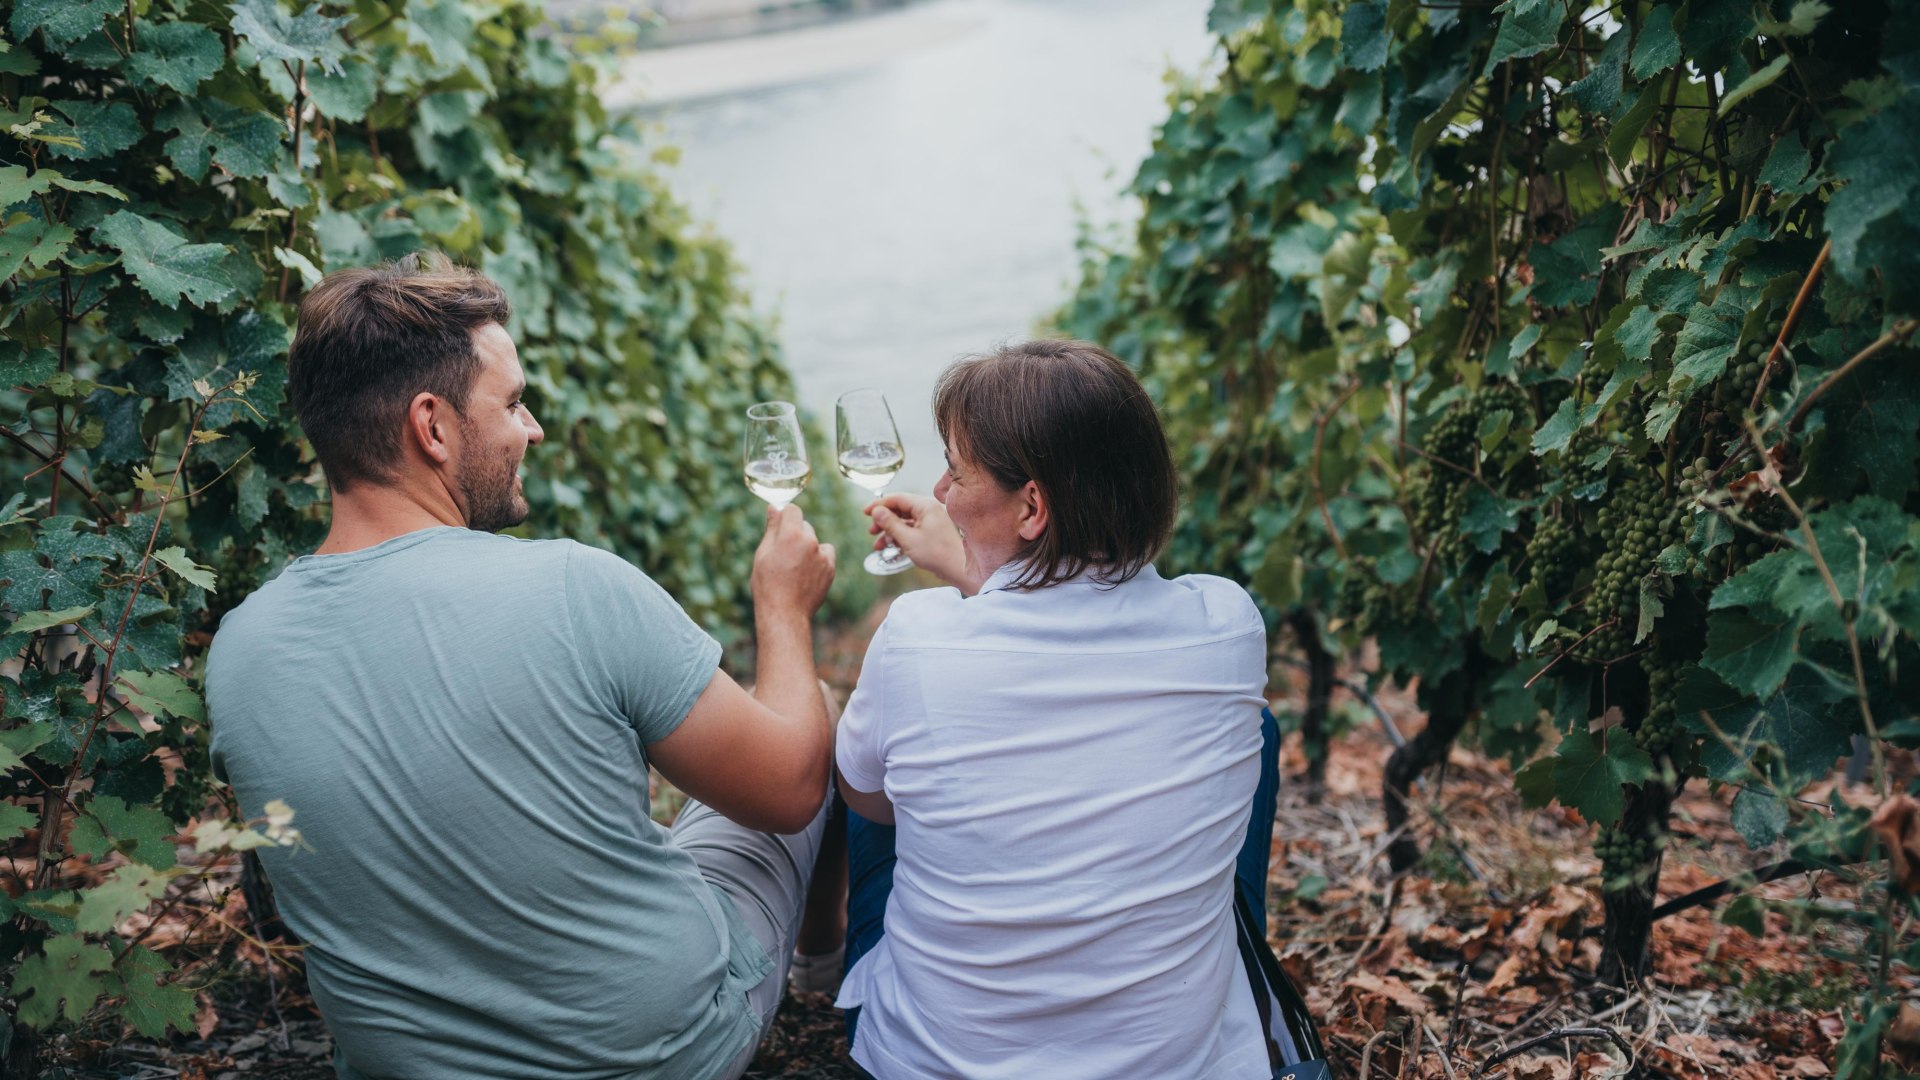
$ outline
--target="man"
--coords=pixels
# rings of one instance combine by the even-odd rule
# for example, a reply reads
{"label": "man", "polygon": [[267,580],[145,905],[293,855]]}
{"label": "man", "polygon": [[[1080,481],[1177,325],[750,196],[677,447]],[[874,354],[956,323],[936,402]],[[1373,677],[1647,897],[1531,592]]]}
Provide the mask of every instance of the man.
{"label": "man", "polygon": [[[517,466],[544,433],[521,399],[526,381],[506,326],[509,304],[494,282],[435,257],[331,274],[304,299],[290,356],[290,397],[333,490],[331,531],[316,553],[296,560],[224,619],[207,664],[213,762],[250,815],[277,797],[295,808],[306,847],[263,857],[285,921],[305,942],[309,983],[337,1042],[336,1067],[343,1078],[732,1078],[741,1074],[777,1007],[822,831],[833,720],[814,673],[810,623],[833,578],[833,554],[794,507],[772,516],[752,564],[759,680],[751,696],[716,666],[721,649],[646,575],[613,555],[569,541],[525,541],[491,534],[528,516]],[[648,763],[693,797],[670,833],[649,820]]]}

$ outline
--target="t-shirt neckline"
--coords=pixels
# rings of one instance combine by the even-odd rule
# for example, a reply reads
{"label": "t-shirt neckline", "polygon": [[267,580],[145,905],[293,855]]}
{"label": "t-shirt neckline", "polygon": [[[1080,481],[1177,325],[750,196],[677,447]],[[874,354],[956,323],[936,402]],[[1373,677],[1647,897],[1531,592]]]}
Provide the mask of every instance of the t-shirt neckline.
{"label": "t-shirt neckline", "polygon": [[460,526],[434,525],[408,532],[365,548],[331,554],[310,553],[300,556],[287,565],[287,572],[296,572],[347,565],[374,560],[415,546],[441,533],[473,531]]}

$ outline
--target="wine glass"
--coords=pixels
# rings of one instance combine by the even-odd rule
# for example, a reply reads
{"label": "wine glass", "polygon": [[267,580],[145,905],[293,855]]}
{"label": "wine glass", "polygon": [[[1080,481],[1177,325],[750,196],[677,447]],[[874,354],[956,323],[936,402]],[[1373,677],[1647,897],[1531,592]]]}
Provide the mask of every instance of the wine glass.
{"label": "wine glass", "polygon": [[749,490],[779,511],[792,502],[808,484],[811,472],[807,451],[795,406],[791,402],[775,401],[755,404],[747,410],[748,425],[743,444],[744,480]]}
{"label": "wine glass", "polygon": [[[874,496],[879,496],[904,465],[904,456],[897,429],[884,395],[875,389],[857,389],[841,395],[836,402],[837,466],[842,475]],[[912,567],[912,563],[890,539],[885,548],[869,554],[862,564],[868,572],[877,575],[896,574]]]}

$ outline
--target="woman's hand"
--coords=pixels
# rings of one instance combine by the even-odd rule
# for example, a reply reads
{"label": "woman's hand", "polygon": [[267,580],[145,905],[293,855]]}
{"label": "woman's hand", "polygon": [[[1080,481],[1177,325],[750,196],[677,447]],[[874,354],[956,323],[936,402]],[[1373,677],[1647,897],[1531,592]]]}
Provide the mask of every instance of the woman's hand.
{"label": "woman's hand", "polygon": [[865,512],[873,519],[870,532],[878,535],[874,545],[876,550],[884,548],[890,539],[917,566],[928,571],[943,582],[971,594],[979,583],[967,580],[965,572],[965,554],[960,536],[941,503],[930,496],[900,493],[885,495],[867,506]]}

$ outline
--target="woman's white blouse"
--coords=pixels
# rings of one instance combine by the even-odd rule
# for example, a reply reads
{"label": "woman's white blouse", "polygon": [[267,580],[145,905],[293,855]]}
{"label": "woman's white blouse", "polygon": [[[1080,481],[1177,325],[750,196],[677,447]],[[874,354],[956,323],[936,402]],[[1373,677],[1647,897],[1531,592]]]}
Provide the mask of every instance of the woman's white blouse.
{"label": "woman's white blouse", "polygon": [[837,761],[847,783],[861,791],[884,791],[896,808],[898,859],[882,942],[850,971],[837,1004],[863,1007],[852,1056],[880,1079],[951,1078],[958,1080],[1248,1080],[1270,1076],[1256,1012],[1235,944],[1230,889],[1258,775],[1266,656],[1265,625],[1245,590],[1225,579],[1197,574],[1167,581],[1150,568],[1113,589],[1082,578],[1034,591],[1009,591],[1012,568],[1003,568],[971,599],[948,587],[900,596],[875,636],[838,730]]}

